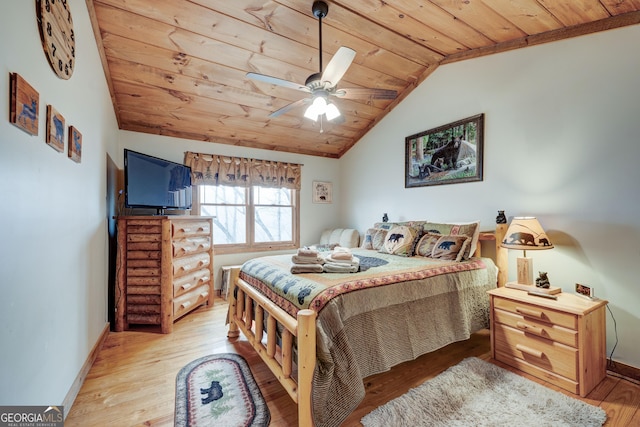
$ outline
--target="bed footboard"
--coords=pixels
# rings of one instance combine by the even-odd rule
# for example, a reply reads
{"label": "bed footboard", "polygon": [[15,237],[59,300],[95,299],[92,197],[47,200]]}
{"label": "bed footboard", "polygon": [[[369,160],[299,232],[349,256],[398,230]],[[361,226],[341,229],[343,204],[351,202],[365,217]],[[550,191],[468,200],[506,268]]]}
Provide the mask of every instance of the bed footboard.
{"label": "bed footboard", "polygon": [[[312,426],[311,394],[316,355],[316,313],[312,310],[300,310],[295,319],[239,278],[240,268],[232,268],[229,282],[237,285],[237,295],[230,291],[229,300],[229,325],[228,338],[238,337],[241,331],[298,406],[298,426]],[[276,321],[283,326],[281,343],[278,344]],[[293,360],[293,337],[297,337],[297,350],[298,360]],[[269,314],[267,318],[266,337],[264,333],[265,311]],[[297,379],[294,373],[294,364],[297,369]]]}

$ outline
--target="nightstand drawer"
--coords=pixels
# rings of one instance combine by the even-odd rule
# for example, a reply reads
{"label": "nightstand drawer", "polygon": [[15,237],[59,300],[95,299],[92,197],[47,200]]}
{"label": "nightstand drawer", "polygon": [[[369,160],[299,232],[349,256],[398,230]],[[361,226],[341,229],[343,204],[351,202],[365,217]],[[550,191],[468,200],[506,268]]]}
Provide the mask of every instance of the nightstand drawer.
{"label": "nightstand drawer", "polygon": [[571,314],[553,310],[548,308],[509,299],[498,298],[494,298],[494,307],[506,311],[518,314],[528,319],[532,319],[565,327],[570,329],[577,330],[577,316]]}
{"label": "nightstand drawer", "polygon": [[567,345],[576,348],[578,347],[578,331],[554,325],[517,314],[499,309],[495,309],[494,314],[494,318],[495,322],[506,325],[518,330]]}
{"label": "nightstand drawer", "polygon": [[523,360],[531,364],[567,378],[576,382],[578,378],[577,365],[578,367],[578,350],[574,348],[549,340],[528,335],[521,331],[499,324],[494,324],[495,344],[495,348],[496,352],[515,358]]}

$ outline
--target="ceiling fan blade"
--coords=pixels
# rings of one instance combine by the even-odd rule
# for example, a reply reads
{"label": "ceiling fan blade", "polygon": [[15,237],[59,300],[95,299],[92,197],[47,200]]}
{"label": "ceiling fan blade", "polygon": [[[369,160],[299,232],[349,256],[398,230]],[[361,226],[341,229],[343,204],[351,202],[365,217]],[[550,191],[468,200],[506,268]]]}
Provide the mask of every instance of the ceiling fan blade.
{"label": "ceiling fan blade", "polygon": [[321,82],[330,82],[330,87],[334,87],[340,80],[346,72],[354,59],[356,54],[354,50],[344,46],[339,48],[339,49],[329,62],[321,77]]}
{"label": "ceiling fan blade", "polygon": [[245,75],[249,78],[267,83],[289,88],[306,92],[310,94],[310,90],[304,85],[274,77],[256,73],[250,72]]}
{"label": "ceiling fan blade", "polygon": [[338,97],[346,99],[386,99],[391,100],[397,98],[397,91],[393,90],[373,88],[342,88],[337,90],[332,94]]}
{"label": "ceiling fan blade", "polygon": [[283,107],[273,112],[269,115],[269,118],[274,118],[300,106],[310,103],[313,100],[310,98],[304,98],[286,105]]}

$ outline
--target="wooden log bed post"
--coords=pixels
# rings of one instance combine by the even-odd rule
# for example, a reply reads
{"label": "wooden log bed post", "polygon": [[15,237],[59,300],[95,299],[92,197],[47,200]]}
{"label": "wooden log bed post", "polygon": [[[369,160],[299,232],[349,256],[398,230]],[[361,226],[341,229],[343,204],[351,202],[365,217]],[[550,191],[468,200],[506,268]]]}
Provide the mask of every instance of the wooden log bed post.
{"label": "wooden log bed post", "polygon": [[[229,323],[228,338],[238,338],[241,331],[298,406],[298,426],[313,426],[312,407],[312,388],[316,359],[316,312],[309,309],[299,310],[295,319],[260,293],[252,288],[243,280],[239,278],[240,267],[233,267],[230,271],[230,284],[237,284],[237,291],[231,286],[229,294]],[[497,224],[494,233],[485,233],[483,240],[495,240],[496,252],[496,265],[499,269],[497,286],[503,286],[507,279],[508,258],[506,249],[499,246],[507,230],[507,224]],[[283,327],[280,354],[277,353],[276,320]],[[293,360],[294,337],[297,338],[298,361]],[[267,312],[266,345],[264,343],[264,324],[265,312]],[[292,378],[294,362],[297,366],[297,379]],[[479,256],[479,251],[474,255]]]}
{"label": "wooden log bed post", "polygon": [[[316,356],[316,312],[309,309],[298,310],[296,320],[261,294],[251,288],[239,277],[240,267],[233,267],[230,272],[230,283],[234,283],[238,286],[237,293],[231,287],[229,295],[229,323],[228,338],[237,338],[241,331],[298,406],[298,426],[312,426],[312,387]],[[279,362],[277,351],[276,320],[283,326]],[[267,320],[266,347],[263,342],[264,311],[269,313]],[[293,337],[297,338],[298,361],[293,360]],[[292,377],[294,362],[297,367],[297,380]]]}

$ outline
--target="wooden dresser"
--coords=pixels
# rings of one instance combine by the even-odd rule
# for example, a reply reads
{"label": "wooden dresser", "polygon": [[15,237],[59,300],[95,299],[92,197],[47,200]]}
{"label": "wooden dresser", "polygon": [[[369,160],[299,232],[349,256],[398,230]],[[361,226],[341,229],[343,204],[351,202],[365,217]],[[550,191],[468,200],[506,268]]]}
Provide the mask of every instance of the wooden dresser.
{"label": "wooden dresser", "polygon": [[203,304],[213,305],[213,252],[212,219],[207,217],[185,216],[124,216],[117,219],[118,233],[117,275],[116,296],[116,331],[128,330],[135,325],[152,325],[159,326],[162,333],[171,333],[174,321]]}
{"label": "wooden dresser", "polygon": [[489,291],[491,304],[491,345],[493,358],[580,396],[584,397],[606,377],[606,301],[602,300],[593,301],[570,293],[557,294],[558,300],[547,299],[528,295],[527,292],[515,289],[499,288]]}

